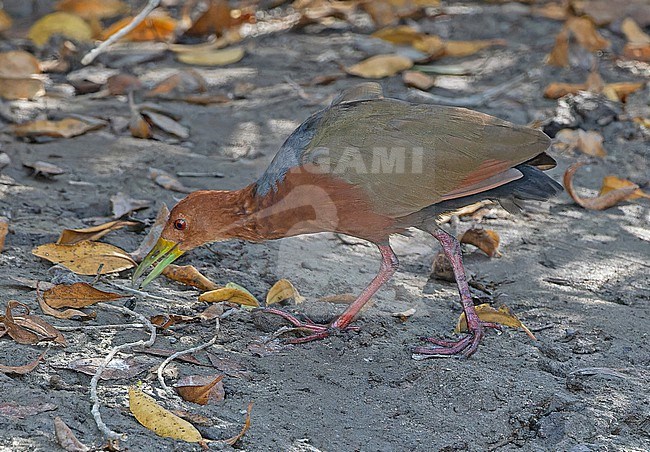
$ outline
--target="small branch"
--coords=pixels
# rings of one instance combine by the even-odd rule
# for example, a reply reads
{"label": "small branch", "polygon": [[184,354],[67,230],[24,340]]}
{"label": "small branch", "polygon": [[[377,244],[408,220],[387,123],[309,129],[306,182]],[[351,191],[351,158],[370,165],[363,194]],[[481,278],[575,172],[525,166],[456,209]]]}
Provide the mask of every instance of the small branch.
{"label": "small branch", "polygon": [[67,331],[90,330],[113,329],[138,328],[142,328],[146,326],[145,324],[141,323],[131,323],[129,324],[114,324],[92,325],[83,325],[67,327],[55,327],[61,331]]}
{"label": "small branch", "polygon": [[121,29],[88,53],[82,58],[81,62],[83,65],[87,65],[94,61],[96,57],[107,49],[111,45],[126,35],[138,26],[159,4],[161,0],[149,0],[144,9],[136,16],[132,20],[128,25]]}
{"label": "small branch", "polygon": [[154,344],[156,337],[156,328],[145,316],[122,306],[107,304],[101,306],[107,308],[136,317],[142,324],[148,328],[150,335],[148,340],[140,340],[135,342],[127,343],[112,348],[93,376],[90,383],[90,399],[93,404],[91,412],[98,428],[108,440],[120,439],[124,436],[111,430],[102,420],[99,408],[100,404],[99,398],[97,392],[97,386],[101,375],[115,355],[122,350],[139,346],[150,347]]}
{"label": "small branch", "polygon": [[160,384],[164,391],[169,394],[172,394],[172,390],[166,384],[164,380],[163,372],[166,366],[172,361],[177,358],[181,356],[187,355],[202,350],[211,346],[215,344],[218,338],[219,333],[220,329],[220,324],[219,317],[216,318],[215,332],[214,337],[209,341],[205,343],[198,346],[177,352],[171,355],[164,360],[159,366],[157,370],[157,376]]}
{"label": "small branch", "polygon": [[106,283],[115,287],[119,289],[142,297],[160,301],[169,302],[169,299],[167,298],[156,296],[144,291],[142,291],[118,284],[114,282],[110,281],[105,281]]}

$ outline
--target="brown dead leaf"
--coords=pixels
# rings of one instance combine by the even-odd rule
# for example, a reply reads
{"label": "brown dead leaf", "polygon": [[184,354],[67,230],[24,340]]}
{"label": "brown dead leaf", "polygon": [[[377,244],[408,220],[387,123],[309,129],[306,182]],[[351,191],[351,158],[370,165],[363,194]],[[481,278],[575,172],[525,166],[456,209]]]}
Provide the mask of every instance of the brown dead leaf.
{"label": "brown dead leaf", "polygon": [[30,53],[22,50],[14,50],[0,53],[0,78],[20,79],[21,78],[30,77],[34,74],[38,74],[41,72],[38,59]]}
{"label": "brown dead leaf", "polygon": [[556,37],[555,44],[549,55],[547,57],[546,64],[559,67],[569,67],[569,28],[563,27]]}
{"label": "brown dead leaf", "polygon": [[85,240],[94,241],[98,240],[102,237],[113,231],[126,227],[132,227],[139,226],[142,224],[134,221],[115,220],[106,223],[91,227],[79,229],[64,229],[58,239],[56,243],[60,245],[71,245]]}
{"label": "brown dead leaf", "polygon": [[194,375],[182,378],[173,386],[181,397],[186,401],[202,405],[224,401],[225,393],[222,380],[224,375]]}
{"label": "brown dead leaf", "polygon": [[86,283],[81,282],[68,285],[66,284],[60,284],[50,289],[43,292],[42,297],[49,306],[53,308],[82,308],[93,305],[97,303],[116,300],[124,297],[124,295],[102,291]]}
{"label": "brown dead leaf", "polygon": [[166,132],[174,135],[180,138],[185,139],[189,137],[189,129],[182,125],[172,118],[166,115],[148,110],[143,109],[139,111],[148,121],[152,125]]}
{"label": "brown dead leaf", "polygon": [[133,137],[137,138],[146,139],[150,139],[153,135],[152,127],[151,126],[137,109],[133,108],[131,111],[131,115],[128,126],[130,132]]}
{"label": "brown dead leaf", "polygon": [[135,263],[129,255],[121,249],[112,245],[104,243],[87,241],[83,241],[72,245],[60,245],[53,243],[41,245],[32,250],[32,254],[47,260],[51,262],[60,264],[72,271],[78,274],[87,275],[106,274],[125,270],[134,267]]}
{"label": "brown dead leaf", "polygon": [[89,447],[79,441],[72,431],[58,415],[54,419],[54,424],[55,436],[60,446],[67,452],[87,452],[91,450]]}
{"label": "brown dead leaf", "polygon": [[215,303],[210,305],[203,311],[197,317],[203,322],[211,321],[222,315],[224,311],[223,304]]}
{"label": "brown dead leaf", "polygon": [[544,93],[544,97],[552,99],[558,99],[568,94],[574,94],[580,91],[586,90],[586,84],[572,84],[566,83],[552,82],[545,88]]}
{"label": "brown dead leaf", "polygon": [[[623,188],[638,187],[637,185],[630,181],[625,179],[622,179],[614,175],[609,175],[604,177],[600,191],[599,195],[603,195],[614,190]],[[637,188],[627,200],[637,199],[643,197],[650,199],[650,195],[641,190],[642,189]]]}
{"label": "brown dead leaf", "polygon": [[619,82],[617,83],[611,83],[607,84],[603,87],[602,92],[607,98],[613,101],[626,102],[628,95],[629,95],[641,89],[645,86],[645,82]]}
{"label": "brown dead leaf", "polygon": [[587,155],[599,157],[604,157],[608,154],[602,146],[603,138],[599,132],[593,131],[585,131],[581,129],[571,130],[573,129],[562,129],[556,134],[555,141],[564,147],[568,150],[572,150],[576,149]]}
{"label": "brown dead leaf", "polygon": [[188,36],[204,36],[214,34],[218,36],[222,35],[225,30],[234,26],[238,23],[234,18],[227,0],[211,0],[207,9],[197,18],[189,29],[184,34]]}
{"label": "brown dead leaf", "polygon": [[376,55],[345,69],[349,74],[364,78],[383,78],[395,75],[413,66],[413,61],[406,57],[395,54],[389,55]]}
{"label": "brown dead leaf", "polygon": [[579,44],[586,49],[591,52],[608,49],[611,45],[610,41],[602,37],[596,29],[595,24],[585,17],[570,17],[565,24],[575,37]]}
{"label": "brown dead leaf", "polygon": [[572,165],[565,171],[563,179],[564,186],[567,192],[576,203],[582,207],[589,210],[604,210],[616,205],[621,202],[630,199],[639,187],[635,184],[616,189],[609,191],[604,194],[594,198],[583,198],[577,195],[573,186],[573,178],[577,170],[585,164],[585,162],[577,162]]}
{"label": "brown dead leaf", "polygon": [[155,220],[149,231],[140,245],[137,250],[131,253],[133,259],[137,262],[141,262],[148,253],[153,249],[169,217],[170,212],[165,204],[163,204],[158,212]]}
{"label": "brown dead leaf", "polygon": [[192,265],[180,266],[172,264],[165,268],[162,274],[169,279],[197,288],[202,291],[208,291],[217,289],[219,286],[211,281],[203,275]]}
{"label": "brown dead leaf", "polygon": [[19,100],[21,99],[32,100],[45,94],[44,84],[43,80],[35,78],[23,78],[19,79],[11,78],[0,78],[0,98],[8,100]]}
{"label": "brown dead leaf", "polygon": [[472,244],[484,252],[487,256],[492,257],[496,256],[500,257],[501,255],[498,250],[500,239],[498,234],[495,230],[473,228],[465,231],[460,240],[460,243]]}
{"label": "brown dead leaf", "polygon": [[152,205],[152,201],[146,200],[135,199],[121,192],[119,192],[109,198],[112,206],[113,218],[121,218],[132,213],[133,212],[150,207]]}
{"label": "brown dead leaf", "polygon": [[40,293],[37,293],[37,298],[41,309],[44,314],[52,316],[56,318],[63,319],[75,319],[83,321],[91,320],[96,318],[96,312],[92,312],[88,314],[80,310],[74,309],[70,309],[58,310],[51,307],[44,301]]}
{"label": "brown dead leaf", "polygon": [[38,365],[45,355],[46,351],[45,351],[31,362],[27,364],[19,366],[9,366],[0,364],[0,372],[7,374],[24,375],[34,370]]}
{"label": "brown dead leaf", "polygon": [[627,58],[645,62],[650,62],[650,45],[646,44],[633,44],[629,43],[624,46],[623,54]]}
{"label": "brown dead leaf", "polygon": [[[475,307],[478,316],[483,322],[495,323],[515,328],[521,328],[533,340],[537,340],[533,333],[521,322],[509,308],[504,305],[499,307],[498,310],[486,303]],[[467,331],[467,323],[464,311],[459,318],[455,331],[457,333],[463,332]]]}
{"label": "brown dead leaf", "polygon": [[267,294],[266,299],[266,304],[267,306],[272,304],[281,303],[285,301],[292,300],[297,304],[304,302],[305,298],[299,294],[299,293],[292,283],[286,279],[281,279],[273,285]]}
{"label": "brown dead leaf", "polygon": [[200,320],[198,316],[189,316],[174,314],[162,314],[150,317],[150,322],[160,329],[163,330],[167,329],[172,326],[178,324],[195,323]]}
{"label": "brown dead leaf", "polygon": [[224,441],[226,443],[233,446],[241,439],[251,426],[251,412],[254,403],[250,402],[247,408],[247,412],[244,424],[240,433],[231,438]]}
{"label": "brown dead leaf", "polygon": [[[131,31],[122,39],[130,41],[160,41],[164,42],[169,40],[174,37],[174,33],[177,24],[175,20],[162,10],[155,10],[141,23],[135,29]],[[132,22],[133,17],[125,17],[108,28],[102,35],[102,40],[105,40]]]}
{"label": "brown dead leaf", "polygon": [[628,17],[623,20],[621,26],[621,30],[625,35],[629,43],[634,44],[650,44],[650,35],[644,32],[634,20],[634,19]]}
{"label": "brown dead leaf", "polygon": [[105,19],[115,17],[129,12],[129,6],[120,0],[59,0],[55,7],[56,10],[74,14],[87,20],[94,19]]}
{"label": "brown dead leaf", "polygon": [[429,75],[419,71],[404,71],[402,74],[402,79],[405,85],[410,87],[414,87],[421,90],[427,91],[435,85],[435,78]]}
{"label": "brown dead leaf", "polygon": [[5,240],[8,233],[8,228],[9,224],[8,219],[4,217],[0,217],[0,252],[4,251]]}
{"label": "brown dead leaf", "polygon": [[187,94],[202,93],[206,92],[208,88],[208,83],[200,73],[193,69],[188,69],[172,75],[166,78],[144,94],[145,97],[175,97]]}
{"label": "brown dead leaf", "polygon": [[455,277],[451,263],[442,250],[435,257],[432,266],[432,274],[434,278],[442,280],[451,282],[455,282]]}
{"label": "brown dead leaf", "polygon": [[[138,361],[136,358],[130,357],[126,359],[113,358],[100,376],[101,380],[129,379],[146,371],[151,367],[148,362]],[[73,360],[67,363],[64,368],[79,372],[88,375],[94,375],[105,360],[102,356],[96,358],[81,358]]]}
{"label": "brown dead leaf", "polygon": [[203,293],[199,297],[199,301],[206,302],[228,302],[251,308],[259,307],[260,305],[257,299],[245,288],[237,284],[230,282],[225,287]]}
{"label": "brown dead leaf", "polygon": [[[36,344],[42,341],[52,341],[58,344],[65,346],[66,342],[62,334],[54,327],[39,317],[34,315],[30,315],[29,307],[15,300],[11,300],[7,304],[4,316],[0,316],[0,322],[4,324],[8,335],[17,342],[21,344]],[[16,308],[21,308],[24,313],[16,314],[12,311]]]}
{"label": "brown dead leaf", "polygon": [[149,167],[149,178],[153,180],[157,184],[166,189],[178,192],[185,193],[191,193],[193,190],[185,186],[170,174],[163,170]]}
{"label": "brown dead leaf", "polygon": [[124,73],[121,73],[110,76],[107,80],[106,86],[110,95],[124,95],[142,88],[142,83],[139,78],[133,75]]}
{"label": "brown dead leaf", "polygon": [[104,126],[101,122],[90,124],[75,118],[67,118],[60,120],[39,120],[17,125],[12,125],[7,128],[17,136],[22,137],[44,136],[68,138],[84,134],[85,132],[96,130]]}
{"label": "brown dead leaf", "polygon": [[459,41],[446,41],[444,47],[444,55],[451,57],[463,57],[475,54],[476,53],[483,49],[495,46],[503,46],[507,45],[507,41],[500,39],[491,39],[489,40]]}
{"label": "brown dead leaf", "polygon": [[10,29],[12,25],[12,20],[8,14],[1,9],[0,10],[0,33]]}

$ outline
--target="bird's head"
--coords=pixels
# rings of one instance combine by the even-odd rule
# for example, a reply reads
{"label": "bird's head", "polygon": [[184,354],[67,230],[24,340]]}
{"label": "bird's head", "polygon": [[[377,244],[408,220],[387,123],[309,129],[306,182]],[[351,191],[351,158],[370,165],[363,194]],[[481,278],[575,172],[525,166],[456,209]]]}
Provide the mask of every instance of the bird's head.
{"label": "bird's head", "polygon": [[236,192],[226,191],[198,191],[192,193],[182,200],[173,208],[156,244],[137,268],[133,276],[134,283],[150,266],[157,264],[140,285],[145,286],[163,272],[165,268],[185,253],[204,244],[227,240],[238,236],[238,231],[241,227],[242,213],[246,213]]}

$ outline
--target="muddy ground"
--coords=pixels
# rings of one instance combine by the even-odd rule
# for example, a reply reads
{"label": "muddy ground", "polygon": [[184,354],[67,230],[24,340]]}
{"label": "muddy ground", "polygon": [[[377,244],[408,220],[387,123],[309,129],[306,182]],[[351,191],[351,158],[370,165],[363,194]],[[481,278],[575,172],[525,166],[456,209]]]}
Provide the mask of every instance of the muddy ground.
{"label": "muddy ground", "polygon": [[[564,194],[546,204],[531,203],[529,211],[515,217],[497,209],[479,221],[461,221],[453,226],[457,233],[477,224],[500,233],[502,257],[490,259],[472,247],[465,248],[466,266],[474,281],[488,288],[494,305],[505,303],[537,334],[537,343],[518,330],[490,333],[472,359],[412,359],[410,349],[424,336],[451,337],[460,309],[455,285],[430,278],[431,263],[439,247],[432,238],[419,233],[392,241],[402,266],[358,321],[361,332],[297,346],[276,347],[262,354],[259,344],[269,336],[268,323],[240,310],[222,320],[218,343],[209,352],[237,363],[242,371],[224,377],[226,400],[216,406],[184,408],[214,418],[211,434],[224,438],[238,432],[247,404],[253,400],[252,427],[236,448],[254,451],[520,450],[633,451],[650,450],[649,344],[650,290],[648,279],[650,248],[650,203],[639,200],[601,212],[583,210]],[[304,87],[304,98],[287,80],[299,82],[338,71],[337,61],[349,65],[370,55],[365,31],[349,27],[282,32],[248,40],[246,58],[225,69],[199,69],[216,92],[232,92],[237,83],[246,82],[255,86],[245,97],[223,105],[193,106],[178,102],[157,102],[178,114],[191,129],[190,139],[178,144],[136,139],[108,128],[71,139],[32,143],[1,134],[2,148],[13,160],[1,173],[14,181],[0,186],[0,210],[12,226],[2,255],[2,300],[18,299],[40,314],[34,292],[13,284],[11,277],[51,280],[50,264],[30,254],[34,246],[56,240],[61,229],[86,226],[82,219],[110,215],[109,197],[121,191],[135,198],[156,200],[156,206],[136,213],[138,219],[152,219],[162,201],[170,205],[184,195],[165,190],[146,177],[150,165],[172,172],[213,170],[224,173],[224,178],[179,178],[191,188],[230,189],[242,187],[258,177],[291,130],[340,91],[360,80],[347,76],[330,85]],[[540,73],[478,109],[521,124],[553,117],[558,102],[542,98],[542,88],[552,81],[582,82],[589,68],[555,69],[542,64],[562,23],[529,15],[521,4],[489,5],[470,3],[449,10],[449,15],[418,20],[421,29],[453,39],[505,38],[509,44],[460,60],[442,60],[447,64],[469,62],[481,68],[473,76],[441,78],[433,93],[452,96],[475,94],[533,68]],[[315,301],[323,295],[360,292],[379,266],[378,252],[368,244],[323,234],[255,244],[234,241],[196,250],[182,258],[181,264],[192,264],[217,283],[239,282],[260,298],[280,278],[289,278],[308,299],[299,309],[324,322],[344,306]],[[84,443],[100,447],[104,442],[90,414],[89,376],[61,368],[77,357],[104,357],[112,346],[147,338],[143,329],[67,330],[67,348],[51,347],[43,364],[26,376],[0,376],[0,404],[55,404],[55,410],[20,418],[0,414],[0,447],[4,450],[57,450],[51,420],[60,415]],[[648,147],[638,126],[620,119],[594,128],[604,134],[608,156],[581,172],[575,184],[595,191],[603,175],[614,173],[642,183],[648,181]],[[129,450],[198,450],[197,446],[160,438],[137,423],[126,407],[128,385],[148,378],[147,372],[131,379],[100,382],[101,414],[110,428],[129,435],[120,445]],[[124,97],[97,99],[82,96],[16,103],[13,110],[30,118],[40,111],[59,118],[73,112],[118,121],[130,114]],[[159,277],[147,290],[161,299],[138,298],[137,311],[147,316],[165,313],[194,314],[206,308],[188,288]],[[179,350],[210,340],[213,326],[194,323],[159,334],[155,347]],[[610,53],[600,56],[601,73],[607,81],[637,80],[648,76],[647,66],[621,67]],[[44,347],[18,346],[6,337],[0,340],[0,363],[20,365],[34,358]],[[168,58],[132,68],[149,85],[182,67]],[[30,176],[22,161],[48,160],[67,171],[49,180]],[[135,250],[146,233],[121,230],[102,239],[128,250]],[[135,320],[98,307],[98,318],[87,325],[128,323]],[[381,82],[390,95],[404,99],[408,93],[398,76]],[[551,174],[557,180],[578,155],[555,152],[560,164]],[[214,369],[175,362],[180,375],[216,373]],[[98,285],[115,289],[107,283],[130,284],[128,270]],[[154,368],[163,358],[135,353],[136,360]],[[390,314],[413,307],[417,313],[404,323]],[[609,28],[602,31],[619,51],[624,40]],[[79,326],[79,322],[51,319],[56,326]],[[196,358],[209,363],[202,351]]]}

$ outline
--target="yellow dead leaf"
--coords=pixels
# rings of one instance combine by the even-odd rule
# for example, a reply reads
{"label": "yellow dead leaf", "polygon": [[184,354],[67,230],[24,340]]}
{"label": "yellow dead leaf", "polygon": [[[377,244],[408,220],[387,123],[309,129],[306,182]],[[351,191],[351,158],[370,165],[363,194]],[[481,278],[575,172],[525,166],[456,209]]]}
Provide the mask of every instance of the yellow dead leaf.
{"label": "yellow dead leaf", "polygon": [[442,39],[437,36],[431,35],[426,35],[411,44],[415,49],[423,52],[427,54],[432,58],[441,56],[445,53],[446,47],[446,43]]}
{"label": "yellow dead leaf", "polygon": [[564,96],[568,94],[574,94],[580,91],[586,90],[586,84],[574,84],[564,83],[552,82],[545,88],[544,93],[544,97],[552,99],[557,99]]}
{"label": "yellow dead leaf", "polygon": [[129,226],[138,226],[140,223],[132,221],[116,220],[99,225],[91,227],[79,229],[64,229],[61,233],[56,243],[60,245],[71,245],[84,240],[94,241],[98,240],[102,237],[111,232]]}
{"label": "yellow dead leaf", "polygon": [[235,63],[241,60],[245,54],[244,48],[240,46],[223,49],[219,49],[203,51],[187,52],[178,53],[176,57],[179,61],[186,64],[206,66],[222,66]]}
{"label": "yellow dead leaf", "polygon": [[636,44],[650,44],[650,36],[642,30],[639,26],[633,19],[628,17],[629,18],[624,19],[621,25],[621,30],[625,35],[629,43]]}
{"label": "yellow dead leaf", "polygon": [[202,442],[203,438],[199,432],[193,425],[168,411],[162,407],[150,396],[146,394],[139,389],[134,387],[129,387],[129,408],[140,424],[162,437],[169,437],[189,442]]}
{"label": "yellow dead leaf", "polygon": [[602,37],[596,29],[595,25],[587,17],[572,17],[567,20],[566,24],[568,28],[573,34],[580,45],[589,51],[593,52],[599,50],[607,50],[611,45],[610,41]]}
{"label": "yellow dead leaf", "polygon": [[451,57],[463,57],[475,54],[475,53],[486,48],[499,45],[502,46],[508,43],[502,39],[492,39],[490,40],[460,41],[447,41],[444,45],[444,55]]}
{"label": "yellow dead leaf", "polygon": [[[177,23],[174,19],[161,10],[155,10],[141,23],[124,37],[122,39],[130,41],[169,41],[174,35]],[[105,40],[132,22],[133,17],[125,17],[108,28],[102,35],[102,39]]]}
{"label": "yellow dead leaf", "polygon": [[345,69],[349,74],[364,78],[382,78],[392,76],[413,66],[413,61],[406,57],[394,54],[388,55],[376,55]]}
{"label": "yellow dead leaf", "polygon": [[23,99],[32,100],[45,94],[44,83],[42,80],[34,78],[23,78],[19,79],[11,78],[0,78],[0,98],[8,100],[16,100]]}
{"label": "yellow dead leaf", "polygon": [[40,47],[44,46],[53,35],[62,35],[69,39],[75,40],[79,42],[89,42],[92,37],[92,30],[89,24],[80,17],[76,15],[64,12],[56,12],[44,16],[33,24],[29,31],[28,36],[36,45]]}
{"label": "yellow dead leaf", "polygon": [[[520,321],[508,307],[502,306],[497,310],[488,304],[486,303],[475,307],[478,316],[483,322],[495,323],[515,328],[521,328],[533,340],[537,340],[533,333]],[[455,331],[457,333],[463,332],[467,331],[467,323],[464,311],[459,318]]]}
{"label": "yellow dead leaf", "polygon": [[569,32],[567,28],[563,27],[556,37],[555,44],[549,55],[547,57],[546,64],[559,67],[569,67]]}
{"label": "yellow dead leaf", "polygon": [[55,7],[56,10],[74,14],[87,20],[94,19],[103,19],[110,18],[129,12],[129,6],[120,0],[60,0]]}
{"label": "yellow dead leaf", "polygon": [[266,299],[266,306],[292,299],[298,304],[304,302],[305,298],[299,294],[299,293],[292,283],[286,279],[281,279],[273,285],[267,294]]}
{"label": "yellow dead leaf", "polygon": [[42,297],[47,304],[53,308],[61,308],[65,307],[72,308],[83,308],[100,302],[117,300],[124,297],[124,295],[102,291],[86,283],[81,282],[72,284],[60,284],[43,292]]}
{"label": "yellow dead leaf", "polygon": [[200,289],[198,290],[207,291],[216,290],[219,286],[204,276],[192,265],[180,266],[172,264],[165,268],[162,274],[169,279]]}
{"label": "yellow dead leaf", "polygon": [[[621,188],[638,187],[638,186],[629,180],[623,179],[613,175],[609,175],[604,177],[600,191],[599,195],[603,195],[614,190],[621,189]],[[627,199],[631,200],[636,199],[643,197],[650,199],[650,194],[646,193],[639,188],[636,188],[634,191]]]}
{"label": "yellow dead leaf", "polygon": [[128,253],[121,249],[112,245],[98,242],[83,241],[72,245],[60,245],[53,243],[41,245],[32,250],[32,254],[45,259],[51,262],[60,264],[77,274],[88,275],[105,274],[117,272],[134,267],[136,265]]}
{"label": "yellow dead leaf", "polygon": [[17,79],[30,77],[34,74],[40,73],[40,65],[35,56],[28,52],[20,50],[14,50],[0,53],[0,78],[12,78]]}
{"label": "yellow dead leaf", "polygon": [[569,5],[567,4],[548,3],[543,5],[537,6],[533,6],[531,12],[534,15],[540,16],[555,20],[562,21],[566,20],[569,15]]}
{"label": "yellow dead leaf", "polygon": [[3,32],[11,28],[12,24],[12,20],[9,15],[7,15],[1,8],[0,11],[0,32]]}
{"label": "yellow dead leaf", "polygon": [[626,58],[633,59],[645,62],[650,62],[650,44],[635,44],[629,43],[624,46],[623,53]]}
{"label": "yellow dead leaf", "polygon": [[183,399],[190,402],[202,405],[206,405],[210,402],[218,402],[224,399],[224,390],[222,380],[224,375],[212,375],[202,376],[196,375],[183,378],[174,386],[176,390]]}
{"label": "yellow dead leaf", "polygon": [[641,89],[645,86],[645,82],[619,82],[615,83],[611,83],[607,84],[603,87],[602,92],[607,98],[613,101],[624,102],[626,101],[628,95],[633,93]]}
{"label": "yellow dead leaf", "polygon": [[413,43],[421,39],[424,34],[418,31],[411,26],[403,25],[404,26],[388,27],[375,31],[371,36],[399,45],[413,45]]}
{"label": "yellow dead leaf", "polygon": [[204,293],[199,296],[199,301],[208,302],[226,302],[238,304],[245,307],[260,307],[258,300],[246,289],[234,283],[228,283],[225,287],[207,292]]}
{"label": "yellow dead leaf", "polygon": [[99,122],[94,124],[90,124],[75,118],[67,118],[60,120],[38,120],[17,125],[12,125],[7,129],[11,131],[17,136],[21,137],[36,136],[44,136],[68,138],[84,134],[89,131],[96,130],[104,126],[104,124]]}
{"label": "yellow dead leaf", "polygon": [[609,191],[595,198],[584,198],[579,196],[576,192],[573,186],[573,178],[576,172],[581,166],[585,165],[585,162],[577,162],[570,166],[565,172],[563,178],[564,187],[569,195],[577,204],[586,209],[591,210],[604,210],[616,205],[621,202],[627,200],[636,193],[638,186],[635,184],[629,185]]}
{"label": "yellow dead leaf", "polygon": [[402,73],[402,80],[406,86],[414,87],[418,89],[426,91],[433,87],[435,84],[435,78],[424,73],[419,71],[406,71]]}
{"label": "yellow dead leaf", "polygon": [[605,157],[607,153],[602,145],[603,139],[602,135],[595,131],[585,131],[581,129],[574,130],[570,129],[562,129],[556,134],[555,141],[569,150],[577,149],[585,154],[598,157]]}
{"label": "yellow dead leaf", "polygon": [[500,238],[497,232],[493,230],[473,228],[466,231],[461,238],[459,242],[473,245],[480,249],[489,257],[498,256],[502,255],[498,252],[498,247],[500,242]]}
{"label": "yellow dead leaf", "polygon": [[4,217],[0,217],[0,252],[4,251],[5,240],[8,233],[8,228],[9,224],[8,220]]}

